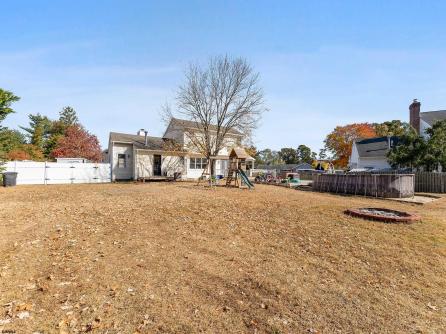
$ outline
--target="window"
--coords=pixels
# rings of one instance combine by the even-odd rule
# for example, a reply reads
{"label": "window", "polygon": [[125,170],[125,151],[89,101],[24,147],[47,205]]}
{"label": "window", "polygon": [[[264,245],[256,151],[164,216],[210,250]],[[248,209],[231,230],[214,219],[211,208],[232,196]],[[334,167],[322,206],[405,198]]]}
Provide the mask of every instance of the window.
{"label": "window", "polygon": [[126,155],[124,154],[118,154],[118,168],[126,168]]}
{"label": "window", "polygon": [[207,159],[205,158],[190,158],[189,168],[192,169],[203,169],[205,168],[207,163]]}

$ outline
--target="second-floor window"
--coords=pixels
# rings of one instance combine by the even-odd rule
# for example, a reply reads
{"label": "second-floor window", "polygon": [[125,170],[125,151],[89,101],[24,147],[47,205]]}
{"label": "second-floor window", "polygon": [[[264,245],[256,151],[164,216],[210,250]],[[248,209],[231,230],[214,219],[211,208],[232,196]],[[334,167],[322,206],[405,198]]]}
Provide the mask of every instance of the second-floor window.
{"label": "second-floor window", "polygon": [[207,159],[205,158],[190,158],[190,162],[189,167],[191,169],[203,169],[206,167]]}

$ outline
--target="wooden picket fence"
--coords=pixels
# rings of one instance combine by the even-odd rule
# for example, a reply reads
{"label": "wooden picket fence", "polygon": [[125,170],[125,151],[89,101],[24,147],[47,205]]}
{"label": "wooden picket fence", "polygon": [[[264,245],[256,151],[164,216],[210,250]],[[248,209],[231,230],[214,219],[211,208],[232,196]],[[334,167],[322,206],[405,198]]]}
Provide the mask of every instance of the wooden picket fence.
{"label": "wooden picket fence", "polygon": [[446,173],[419,172],[415,173],[415,192],[436,193],[446,193]]}
{"label": "wooden picket fence", "polygon": [[[415,192],[434,193],[446,193],[446,173],[432,172],[414,172],[415,180],[414,184],[415,188]],[[402,172],[395,170],[394,171],[372,172],[374,173],[366,172],[362,172],[354,173],[357,175],[378,174],[400,174],[407,173],[407,171]]]}
{"label": "wooden picket fence", "polygon": [[414,194],[414,174],[372,174],[326,174],[314,175],[313,182],[313,189],[316,191],[359,195],[388,198],[399,198],[412,197]]}

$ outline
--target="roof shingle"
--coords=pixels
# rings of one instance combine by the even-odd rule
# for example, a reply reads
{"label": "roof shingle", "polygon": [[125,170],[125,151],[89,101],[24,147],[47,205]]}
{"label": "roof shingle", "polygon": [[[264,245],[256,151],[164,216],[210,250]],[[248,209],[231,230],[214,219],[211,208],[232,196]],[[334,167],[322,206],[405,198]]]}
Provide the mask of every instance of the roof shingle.
{"label": "roof shingle", "polygon": [[421,112],[420,114],[420,118],[431,126],[436,122],[442,120],[446,120],[446,110],[440,110],[438,111]]}
{"label": "roof shingle", "polygon": [[363,139],[356,141],[356,146],[360,157],[385,157],[389,151],[389,139],[391,147],[395,145],[399,137],[376,137],[374,138]]}
{"label": "roof shingle", "polygon": [[147,139],[147,147],[145,144],[145,136],[128,134],[123,133],[111,132],[110,135],[110,141],[114,142],[129,143],[133,144],[137,148],[152,150],[161,151],[181,151],[178,146],[174,141],[170,139],[166,139],[158,137],[154,137],[148,136]]}
{"label": "roof shingle", "polygon": [[[194,121],[172,118],[171,121],[171,125],[176,126],[187,128],[196,129],[200,129],[200,124]],[[242,133],[235,129],[230,129],[228,132],[229,134],[242,136]],[[215,125],[211,125],[210,128],[211,131],[215,131],[217,130],[217,126]]]}

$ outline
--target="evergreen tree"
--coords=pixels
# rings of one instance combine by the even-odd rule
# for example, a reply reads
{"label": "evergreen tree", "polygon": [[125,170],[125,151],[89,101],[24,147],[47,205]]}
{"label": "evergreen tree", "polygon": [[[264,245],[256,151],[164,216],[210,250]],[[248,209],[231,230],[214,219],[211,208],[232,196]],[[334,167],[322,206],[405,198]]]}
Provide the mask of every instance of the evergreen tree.
{"label": "evergreen tree", "polygon": [[278,153],[281,159],[287,164],[295,164],[299,161],[296,150],[292,148],[281,148],[281,149]]}
{"label": "evergreen tree", "polygon": [[51,122],[48,118],[37,113],[36,115],[30,113],[28,117],[30,121],[29,123],[29,127],[21,127],[25,132],[27,137],[30,144],[34,145],[38,148],[43,151],[45,142],[49,134],[51,126]]}
{"label": "evergreen tree", "polygon": [[408,123],[400,121],[401,120],[391,120],[393,121],[388,121],[378,124],[374,124],[375,131],[377,136],[402,136],[410,131],[411,127]]}
{"label": "evergreen tree", "polygon": [[446,120],[435,122],[432,127],[427,129],[426,132],[429,136],[427,144],[427,150],[425,158],[425,164],[428,169],[437,169],[440,165],[442,168],[442,170],[446,170]]}
{"label": "evergreen tree", "polygon": [[267,148],[258,152],[257,153],[255,159],[256,157],[256,164],[261,164],[272,165],[283,164],[284,162],[281,158],[279,152],[275,151],[272,150]]}
{"label": "evergreen tree", "polygon": [[4,152],[8,152],[26,143],[26,139],[24,135],[19,131],[17,130],[13,130],[5,128],[0,131],[0,151]]}
{"label": "evergreen tree", "polygon": [[20,98],[14,95],[12,92],[4,90],[0,88],[0,129],[1,127],[1,122],[5,119],[7,115],[14,112],[15,111],[11,108],[11,104],[14,102],[19,101]]}
{"label": "evergreen tree", "polygon": [[71,107],[69,106],[65,106],[59,114],[60,115],[59,120],[61,122],[67,126],[77,125],[79,124],[79,120],[75,110]]}
{"label": "evergreen tree", "polygon": [[51,152],[56,148],[60,139],[64,137],[66,130],[68,127],[66,124],[59,120],[55,121],[52,121],[48,133],[48,135],[43,147],[43,153],[45,157],[49,157],[51,156]]}
{"label": "evergreen tree", "polygon": [[398,143],[389,151],[388,156],[388,161],[391,166],[395,168],[409,167],[410,168],[423,167],[426,161],[427,143],[425,139],[417,134],[413,129],[399,138]]}
{"label": "evergreen tree", "polygon": [[308,146],[301,144],[303,145],[299,145],[296,151],[297,152],[297,156],[299,163],[307,163],[311,164],[314,159],[315,161],[316,155],[316,153],[311,151],[311,150]]}
{"label": "evergreen tree", "polygon": [[4,90],[0,88],[0,132],[3,136],[0,136],[0,171],[3,171],[2,165],[5,158],[4,146],[8,144],[4,142],[9,136],[4,133],[7,129],[2,128],[1,123],[6,117],[9,114],[15,112],[11,107],[11,103],[18,101],[20,98],[9,91]]}

